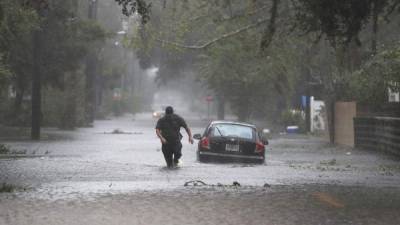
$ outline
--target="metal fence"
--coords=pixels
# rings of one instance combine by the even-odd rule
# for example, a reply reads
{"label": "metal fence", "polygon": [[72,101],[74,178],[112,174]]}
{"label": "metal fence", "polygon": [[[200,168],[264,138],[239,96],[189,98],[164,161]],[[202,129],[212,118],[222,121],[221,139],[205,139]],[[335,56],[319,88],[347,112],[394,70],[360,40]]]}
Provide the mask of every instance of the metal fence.
{"label": "metal fence", "polygon": [[384,117],[354,117],[355,143],[355,147],[365,149],[376,150],[390,152],[395,154],[400,155],[400,118]]}

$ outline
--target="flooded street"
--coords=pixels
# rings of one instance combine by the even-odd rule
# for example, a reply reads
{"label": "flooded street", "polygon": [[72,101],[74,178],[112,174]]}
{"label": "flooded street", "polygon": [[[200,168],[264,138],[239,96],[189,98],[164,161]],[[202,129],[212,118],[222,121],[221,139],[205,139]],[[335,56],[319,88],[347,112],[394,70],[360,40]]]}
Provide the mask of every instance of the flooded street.
{"label": "flooded street", "polygon": [[[96,121],[94,128],[83,128],[73,131],[44,130],[44,141],[34,142],[9,137],[3,140],[14,152],[0,156],[0,183],[6,183],[17,187],[13,193],[0,193],[0,224],[206,224],[400,224],[398,212],[400,205],[400,171],[399,160],[390,155],[339,147],[331,147],[318,137],[282,135],[271,140],[266,152],[266,163],[262,165],[200,163],[196,161],[196,143],[190,146],[185,135],[183,141],[183,167],[171,170],[166,168],[159,141],[154,132],[155,121],[150,114],[140,114],[135,117],[129,116],[111,120]],[[203,121],[187,118],[194,133],[201,133],[207,123]],[[193,180],[203,181],[193,186]],[[233,181],[241,184],[233,187]]]}
{"label": "flooded street", "polygon": [[283,0],[262,1],[202,0],[0,0],[0,225],[253,225],[400,225],[400,0],[377,1]]}

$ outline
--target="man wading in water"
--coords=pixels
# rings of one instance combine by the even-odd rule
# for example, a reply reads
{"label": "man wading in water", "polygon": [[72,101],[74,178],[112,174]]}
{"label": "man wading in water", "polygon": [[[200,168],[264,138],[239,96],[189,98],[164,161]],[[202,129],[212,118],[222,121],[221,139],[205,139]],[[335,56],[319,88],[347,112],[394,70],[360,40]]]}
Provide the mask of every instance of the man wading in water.
{"label": "man wading in water", "polygon": [[180,128],[183,127],[186,131],[188,135],[190,144],[193,144],[193,140],[191,132],[183,118],[173,112],[173,108],[169,105],[165,110],[165,116],[159,119],[156,126],[156,133],[160,140],[162,144],[162,151],[167,164],[168,169],[179,165],[182,154],[181,152],[182,146],[181,142],[182,136],[180,132]]}

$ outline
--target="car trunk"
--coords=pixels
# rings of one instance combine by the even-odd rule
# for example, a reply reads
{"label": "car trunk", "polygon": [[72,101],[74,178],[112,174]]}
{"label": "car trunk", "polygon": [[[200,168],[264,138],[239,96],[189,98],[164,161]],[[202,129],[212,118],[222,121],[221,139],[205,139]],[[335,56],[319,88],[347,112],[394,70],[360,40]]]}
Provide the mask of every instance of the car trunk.
{"label": "car trunk", "polygon": [[242,154],[251,155],[255,154],[255,150],[256,146],[255,142],[252,140],[234,137],[211,137],[210,140],[210,144],[211,150],[217,152],[221,153],[238,154]]}

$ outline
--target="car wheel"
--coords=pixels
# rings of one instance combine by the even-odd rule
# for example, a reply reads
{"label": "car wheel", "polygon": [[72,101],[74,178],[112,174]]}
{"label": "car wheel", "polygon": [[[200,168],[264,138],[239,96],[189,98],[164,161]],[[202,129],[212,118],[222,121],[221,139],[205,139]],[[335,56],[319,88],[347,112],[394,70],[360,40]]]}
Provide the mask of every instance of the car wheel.
{"label": "car wheel", "polygon": [[265,164],[265,159],[260,159],[262,160],[258,160],[257,163],[260,164]]}

